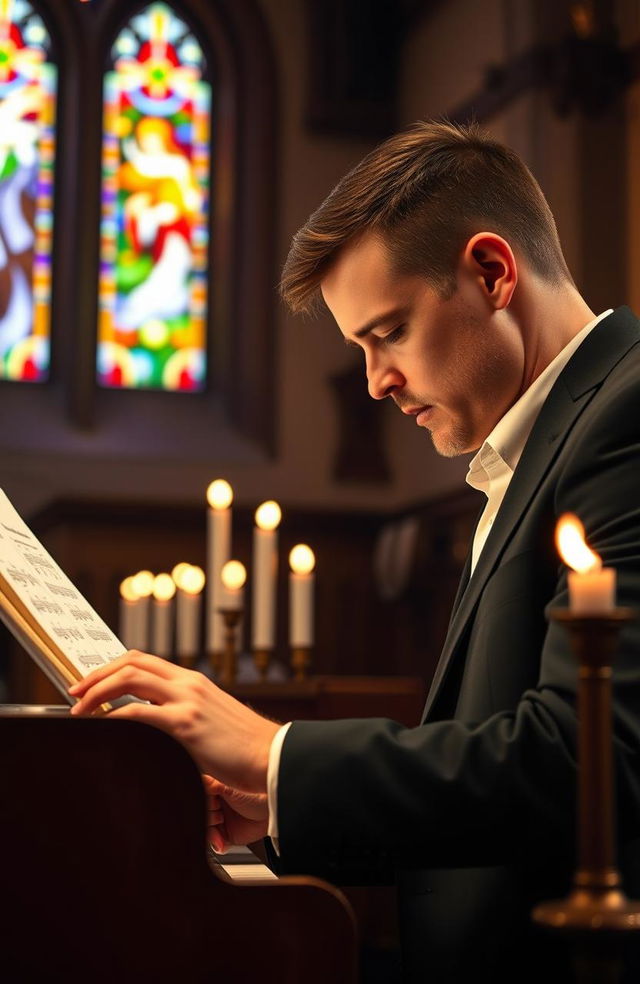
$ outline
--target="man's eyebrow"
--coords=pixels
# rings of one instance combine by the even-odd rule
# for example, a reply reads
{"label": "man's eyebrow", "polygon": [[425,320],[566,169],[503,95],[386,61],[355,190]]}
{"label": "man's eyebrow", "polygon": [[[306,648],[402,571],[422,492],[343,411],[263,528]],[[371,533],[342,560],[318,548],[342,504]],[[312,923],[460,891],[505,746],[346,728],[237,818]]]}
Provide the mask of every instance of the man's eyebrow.
{"label": "man's eyebrow", "polygon": [[405,306],[399,308],[395,308],[372,319],[363,326],[354,331],[352,337],[345,337],[345,341],[347,345],[354,345],[353,338],[361,339],[377,328],[396,320],[407,316],[408,308]]}

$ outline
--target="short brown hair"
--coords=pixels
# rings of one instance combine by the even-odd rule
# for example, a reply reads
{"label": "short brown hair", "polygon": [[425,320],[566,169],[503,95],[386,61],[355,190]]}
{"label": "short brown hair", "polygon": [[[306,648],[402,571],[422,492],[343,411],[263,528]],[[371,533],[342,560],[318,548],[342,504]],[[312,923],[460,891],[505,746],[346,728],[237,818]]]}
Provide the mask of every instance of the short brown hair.
{"label": "short brown hair", "polygon": [[421,275],[445,297],[455,291],[455,268],[460,251],[473,234],[484,229],[500,234],[525,256],[535,273],[555,286],[572,279],[565,263],[553,216],[537,181],[516,153],[490,138],[475,124],[462,126],[445,122],[423,122],[383,142],[347,174],[294,237],[281,280],[281,294],[291,309],[297,312],[312,310],[319,295],[319,285],[342,246],[367,230],[380,234],[398,273]]}

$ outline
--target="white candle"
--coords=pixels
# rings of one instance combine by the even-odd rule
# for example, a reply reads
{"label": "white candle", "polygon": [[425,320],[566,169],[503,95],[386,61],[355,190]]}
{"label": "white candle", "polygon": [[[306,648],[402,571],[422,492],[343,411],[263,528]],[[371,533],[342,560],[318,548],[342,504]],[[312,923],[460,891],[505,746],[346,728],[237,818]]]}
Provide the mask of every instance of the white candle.
{"label": "white candle", "polygon": [[230,560],[223,567],[221,573],[221,579],[225,589],[226,600],[225,607],[231,610],[239,610],[243,608],[244,590],[244,585],[246,581],[246,570],[243,564],[236,560]]}
{"label": "white candle", "polygon": [[270,500],[261,504],[256,511],[253,544],[253,554],[252,629],[252,645],[254,650],[272,650],[275,645],[276,617],[277,551],[278,534],[277,530],[281,517],[281,510],[276,502]]}
{"label": "white candle", "polygon": [[138,596],[133,586],[133,579],[130,575],[122,581],[120,587],[119,620],[119,637],[126,649],[135,648],[136,638],[136,627]]}
{"label": "white candle", "polygon": [[572,568],[568,575],[569,601],[570,610],[576,614],[598,615],[610,612],[615,606],[616,573],[614,568],[603,567],[599,556],[587,546],[584,537],[584,527],[578,518],[570,514],[566,514],[559,519],[556,531],[556,540],[559,551],[565,563]]}
{"label": "white candle", "polygon": [[135,611],[134,636],[134,643],[133,648],[146,652],[149,647],[150,635],[149,631],[150,599],[153,590],[154,576],[149,570],[141,570],[132,577],[132,586],[138,597]]}
{"label": "white candle", "polygon": [[233,490],[225,479],[215,479],[207,488],[207,498],[209,505],[207,524],[207,613],[206,624],[208,653],[221,652],[223,648],[224,626],[222,618],[217,610],[225,605],[224,590],[220,575],[223,566],[229,560],[231,543],[231,504],[233,500]]}
{"label": "white candle", "polygon": [[615,588],[616,584],[614,568],[607,568],[602,567],[583,572],[570,571],[568,577],[570,604],[571,610],[577,614],[602,614],[612,611],[615,605]]}
{"label": "white candle", "polygon": [[174,605],[173,599],[176,592],[175,584],[170,574],[160,574],[155,578],[153,590],[152,636],[152,649],[154,654],[166,658],[172,654],[173,633]]}
{"label": "white candle", "polygon": [[181,574],[178,586],[176,627],[176,650],[179,657],[196,658],[200,653],[200,621],[202,597],[202,592],[205,582],[205,575],[201,568],[189,565]]}
{"label": "white candle", "polygon": [[291,570],[289,576],[289,641],[291,648],[307,648],[313,646],[314,630],[314,609],[313,611],[315,557],[313,552],[306,544],[298,544],[290,551],[289,560]]}

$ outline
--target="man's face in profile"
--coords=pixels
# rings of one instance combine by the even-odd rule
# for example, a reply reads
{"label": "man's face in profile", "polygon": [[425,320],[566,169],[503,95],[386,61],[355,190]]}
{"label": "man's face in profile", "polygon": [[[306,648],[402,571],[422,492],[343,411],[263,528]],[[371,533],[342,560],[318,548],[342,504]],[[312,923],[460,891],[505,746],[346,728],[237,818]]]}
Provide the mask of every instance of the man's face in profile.
{"label": "man's face in profile", "polygon": [[521,353],[512,339],[495,326],[491,310],[472,275],[459,274],[457,289],[451,298],[443,299],[421,276],[397,274],[381,239],[369,233],[343,249],[321,283],[322,294],[347,343],[364,350],[369,391],[374,400],[390,396],[402,412],[415,417],[417,425],[429,430],[436,450],[447,458],[477,449],[518,395]]}

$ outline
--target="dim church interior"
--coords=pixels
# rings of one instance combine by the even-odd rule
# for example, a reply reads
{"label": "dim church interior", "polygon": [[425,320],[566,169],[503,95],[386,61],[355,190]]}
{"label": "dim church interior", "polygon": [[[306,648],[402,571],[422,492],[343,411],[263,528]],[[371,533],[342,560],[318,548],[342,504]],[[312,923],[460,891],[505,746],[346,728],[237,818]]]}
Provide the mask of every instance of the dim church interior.
{"label": "dim church interior", "polygon": [[[164,572],[183,559],[206,567],[206,486],[222,475],[235,487],[234,553],[251,567],[252,508],[262,499],[275,498],[282,504],[281,557],[299,540],[312,543],[317,556],[316,632],[312,669],[314,675],[414,678],[417,708],[435,666],[479,503],[464,483],[466,460],[439,460],[417,428],[386,405],[366,401],[363,379],[325,312],[313,321],[296,321],[279,305],[275,284],[292,235],[341,175],[387,134],[421,117],[476,118],[525,157],[550,201],[575,281],[595,311],[625,302],[639,310],[640,212],[640,15],[635,2],[518,2],[339,0],[177,0],[172,4],[110,0],[18,1],[0,6],[1,16],[39,15],[51,41],[46,57],[58,67],[49,305],[51,362],[43,382],[14,377],[3,362],[0,484],[46,546],[107,622],[117,629],[119,582],[140,567]],[[140,252],[134,288],[115,277],[110,289],[121,294],[119,331],[126,336],[168,269],[178,276],[190,244],[207,242],[199,339],[207,361],[185,361],[174,380],[190,380],[189,392],[173,392],[130,375],[145,360],[114,362],[109,379],[96,381],[95,365],[109,304],[105,300],[105,150],[103,70],[116,37],[125,38],[118,58],[142,61],[143,31],[160,31],[174,17],[199,44],[184,53],[182,81],[197,72],[197,46],[212,108],[211,157],[181,183],[169,179],[182,168],[181,141],[164,127],[145,127],[115,134],[123,228]],[[5,211],[17,193],[28,224],[38,209],[6,181],[7,167],[0,175],[0,236],[8,257],[0,272],[0,345],[19,281],[34,261],[34,245],[20,245]],[[49,701],[55,696],[2,629],[0,651],[5,701]],[[391,954],[395,937],[388,890],[351,895],[370,952]],[[196,311],[177,289],[171,296],[182,309],[151,310],[153,323],[186,324]],[[144,182],[144,153],[155,147],[167,167],[167,179]],[[276,650],[284,664],[289,659],[284,618],[278,624]],[[210,205],[206,223],[196,233],[189,223],[205,199]],[[286,571],[280,564],[278,610],[286,610]],[[147,365],[159,350],[158,335],[147,332]],[[23,113],[23,136],[34,114]]]}

